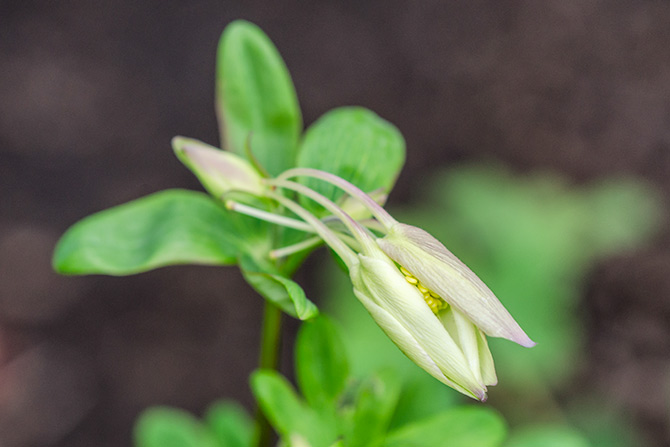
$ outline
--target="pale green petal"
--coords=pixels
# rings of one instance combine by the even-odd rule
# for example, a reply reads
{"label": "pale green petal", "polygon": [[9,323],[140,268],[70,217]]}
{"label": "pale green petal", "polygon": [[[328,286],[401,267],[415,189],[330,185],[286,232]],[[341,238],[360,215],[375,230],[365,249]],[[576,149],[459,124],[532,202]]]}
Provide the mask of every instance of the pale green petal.
{"label": "pale green petal", "polygon": [[[482,401],[486,396],[486,389],[472,371],[462,352],[438,319],[426,304],[420,292],[413,286],[407,283],[394,264],[386,257],[381,258],[359,255],[360,266],[352,270],[352,281],[359,294],[366,296],[389,316],[378,323],[395,343],[414,361],[433,375],[440,378],[424,366],[426,361],[419,361],[425,352],[449,380],[460,385],[457,389],[462,388],[469,390],[468,395],[474,395]],[[398,328],[403,328],[410,336],[411,342],[403,338],[399,341],[394,339],[404,333]],[[380,316],[372,313],[373,317],[380,318]],[[421,354],[416,353],[417,345]]]}
{"label": "pale green petal", "polygon": [[470,397],[477,398],[472,392],[452,381],[445,375],[422,347],[417,342],[410,332],[405,328],[387,311],[375,303],[366,295],[354,289],[355,294],[376,322],[384,332],[408,358],[431,375],[448,386]]}
{"label": "pale green petal", "polygon": [[483,382],[486,386],[495,386],[498,382],[494,364],[494,361],[487,342],[486,335],[481,330],[477,330],[478,334],[478,339],[481,371]]}
{"label": "pale green petal", "polygon": [[469,365],[471,370],[479,382],[483,383],[481,372],[479,346],[477,334],[479,331],[470,320],[459,311],[450,306],[449,308],[439,313],[439,317],[442,323],[452,337],[463,353]]}
{"label": "pale green petal", "polygon": [[387,236],[377,240],[379,245],[386,254],[413,274],[427,287],[439,295],[450,304],[461,311],[474,323],[488,335],[508,339],[526,347],[531,347],[536,345],[525,333],[486,285],[466,266],[430,234],[419,228],[403,224],[398,224],[391,228]]}

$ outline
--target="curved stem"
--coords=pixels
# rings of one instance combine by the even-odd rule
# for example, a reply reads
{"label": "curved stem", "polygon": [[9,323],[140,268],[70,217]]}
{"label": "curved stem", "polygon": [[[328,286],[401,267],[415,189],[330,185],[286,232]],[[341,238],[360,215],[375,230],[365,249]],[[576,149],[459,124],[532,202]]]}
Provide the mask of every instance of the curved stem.
{"label": "curved stem", "polygon": [[294,168],[286,171],[277,177],[278,181],[294,177],[307,177],[316,178],[327,182],[341,189],[353,197],[359,200],[387,230],[397,222],[388,212],[366,193],[356,186],[336,175],[323,171],[311,168]]}
{"label": "curved stem", "polygon": [[348,267],[357,261],[355,253],[329,228],[321,221],[297,203],[274,191],[266,191],[266,196],[276,201],[294,213],[312,226],[315,232],[339,255]]}
{"label": "curved stem", "polygon": [[316,236],[304,240],[298,243],[280,248],[271,250],[268,256],[272,259],[276,259],[284,257],[301,251],[309,249],[321,243],[322,239],[318,236]]}
{"label": "curved stem", "polygon": [[314,233],[315,231],[312,227],[304,222],[292,218],[269,212],[233,201],[228,199],[225,203],[226,208],[233,211],[262,220],[306,232]]}
{"label": "curved stem", "polygon": [[361,245],[363,248],[374,249],[375,243],[365,228],[356,221],[333,202],[329,199],[313,190],[305,186],[298,183],[286,180],[277,179],[269,180],[268,183],[286,189],[292,190],[309,198],[321,205],[342,221],[342,222]]}

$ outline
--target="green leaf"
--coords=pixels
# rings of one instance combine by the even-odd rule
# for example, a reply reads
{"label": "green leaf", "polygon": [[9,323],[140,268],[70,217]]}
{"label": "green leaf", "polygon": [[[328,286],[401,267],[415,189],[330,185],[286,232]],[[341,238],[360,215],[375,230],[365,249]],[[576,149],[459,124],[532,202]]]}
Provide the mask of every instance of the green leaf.
{"label": "green leaf", "polygon": [[302,320],[306,320],[315,317],[318,313],[318,308],[306,296],[303,290],[297,283],[286,277],[276,272],[277,270],[268,263],[254,260],[250,255],[247,254],[240,257],[239,261],[241,270],[246,281],[260,294],[265,298],[276,305],[286,313]]}
{"label": "green leaf", "polygon": [[284,377],[275,371],[267,370],[260,370],[253,373],[251,377],[251,385],[254,395],[267,418],[283,439],[288,440],[294,437],[304,438],[311,447],[325,447],[331,445],[336,439],[337,435],[336,428],[322,420],[317,412],[307,406]]}
{"label": "green leaf", "polygon": [[572,428],[566,426],[554,425],[540,425],[527,427],[514,431],[506,443],[504,447],[590,447],[590,443],[582,435]]}
{"label": "green leaf", "polygon": [[389,370],[376,374],[361,384],[357,391],[354,403],[354,407],[349,417],[345,437],[347,447],[372,447],[380,444],[384,438],[397,405],[400,393],[400,383],[395,374]]}
{"label": "green leaf", "polygon": [[239,234],[233,218],[227,211],[205,194],[183,190],[167,190],[91,215],[74,224],[63,236],[56,247],[53,260],[54,270],[64,274],[94,274],[125,275],[137,273],[164,266],[179,264],[229,265],[236,262]]}
{"label": "green leaf", "polygon": [[250,144],[252,154],[271,175],[276,175],[294,165],[298,141],[302,127],[302,119],[295,90],[286,66],[274,45],[259,27],[245,21],[235,21],[226,28],[219,43],[217,61],[216,101],[223,147],[246,157],[246,145]]}
{"label": "green leaf", "polygon": [[235,402],[223,401],[219,401],[211,405],[207,410],[204,417],[206,423],[214,435],[220,447],[250,447],[255,445],[255,430],[253,421],[242,407]]}
{"label": "green leaf", "polygon": [[499,415],[486,407],[463,406],[446,411],[426,420],[407,425],[391,433],[386,439],[383,445],[385,447],[495,447],[500,446],[506,435],[506,426]]}
{"label": "green leaf", "polygon": [[333,323],[323,315],[311,321],[303,324],[297,336],[295,351],[295,365],[296,377],[302,393],[311,406],[317,408],[332,405],[344,389],[348,375],[348,366],[343,344]]}
{"label": "green leaf", "polygon": [[203,424],[190,414],[182,410],[165,407],[154,407],[144,411],[137,420],[134,430],[135,447],[219,447],[213,437]]}
{"label": "green leaf", "polygon": [[[297,166],[318,169],[333,173],[351,182],[367,193],[381,188],[387,193],[391,190],[404,163],[405,157],[405,142],[397,128],[371,111],[361,107],[345,107],[332,110],[324,115],[306,130],[299,152]],[[303,183],[335,201],[342,193],[333,186],[320,180],[312,179],[300,179]]]}

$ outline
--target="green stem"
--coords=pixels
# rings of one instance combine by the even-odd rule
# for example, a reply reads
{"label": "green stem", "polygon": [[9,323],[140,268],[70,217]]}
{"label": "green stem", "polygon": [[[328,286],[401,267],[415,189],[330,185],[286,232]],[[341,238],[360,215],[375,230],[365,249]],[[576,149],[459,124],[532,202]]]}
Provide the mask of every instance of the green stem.
{"label": "green stem", "polygon": [[[278,366],[281,332],[281,311],[278,307],[266,300],[265,302],[260,351],[259,366],[262,369],[266,369],[277,370]],[[268,421],[263,414],[260,408],[257,408],[255,418],[258,431],[258,447],[270,447],[272,442],[273,436],[272,428]]]}

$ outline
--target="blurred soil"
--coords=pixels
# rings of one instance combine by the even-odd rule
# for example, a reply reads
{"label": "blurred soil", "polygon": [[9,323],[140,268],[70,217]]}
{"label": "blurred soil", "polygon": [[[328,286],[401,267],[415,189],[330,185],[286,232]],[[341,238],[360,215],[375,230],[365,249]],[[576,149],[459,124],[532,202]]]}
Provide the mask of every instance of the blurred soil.
{"label": "blurred soil", "polygon": [[[667,201],[670,177],[670,1],[524,0],[520,1],[258,1],[236,2],[205,0],[158,2],[64,0],[56,2],[10,1],[0,3],[0,395],[0,444],[4,447],[129,446],[132,421],[143,407],[155,404],[175,405],[199,412],[216,397],[230,397],[252,406],[246,379],[256,362],[261,304],[233,269],[174,267],[128,278],[65,278],[50,272],[50,255],[57,238],[70,224],[90,213],[169,187],[200,188],[171,153],[169,140],[178,133],[216,144],[217,132],[213,106],[214,57],[218,38],[226,23],[241,17],[259,24],[277,44],[293,76],[307,125],[332,107],[354,104],[366,106],[398,126],[408,141],[408,163],[390,200],[395,204],[415,199],[412,187],[424,171],[465,161],[496,160],[522,173],[537,169],[557,171],[577,183],[611,175],[637,176],[657,188]],[[668,403],[670,390],[670,234],[666,229],[647,249],[610,259],[590,274],[584,308],[588,312],[590,361],[585,367],[584,382],[607,394],[646,431],[656,446],[670,446]],[[317,290],[306,270],[301,275],[309,290]],[[287,348],[283,367],[291,367]]]}

